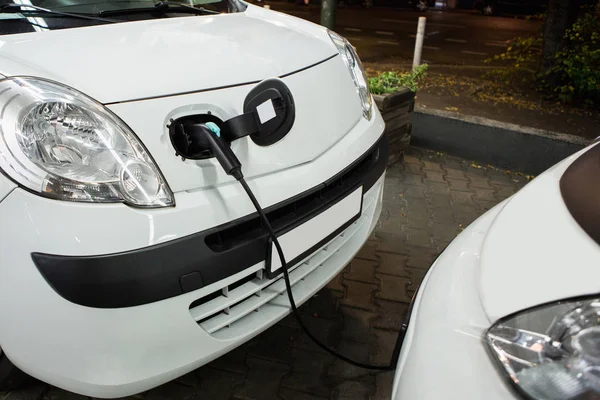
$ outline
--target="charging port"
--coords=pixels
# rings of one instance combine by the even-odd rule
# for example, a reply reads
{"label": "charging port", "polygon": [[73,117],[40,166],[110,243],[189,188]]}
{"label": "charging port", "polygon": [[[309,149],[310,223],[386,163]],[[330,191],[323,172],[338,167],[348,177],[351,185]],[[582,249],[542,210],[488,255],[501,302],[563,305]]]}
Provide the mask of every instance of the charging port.
{"label": "charging port", "polygon": [[295,120],[295,107],[293,97],[288,87],[279,79],[268,79],[255,86],[244,99],[244,113],[223,121],[209,113],[185,116],[171,122],[168,127],[170,139],[177,155],[185,159],[199,160],[211,158],[216,156],[214,149],[203,134],[188,135],[187,130],[194,131],[193,126],[200,125],[212,122],[219,128],[220,139],[217,144],[222,154],[229,153],[232,141],[248,136],[257,146],[269,146],[277,142],[290,132]]}
{"label": "charging port", "polygon": [[[211,147],[207,145],[200,145],[190,142],[189,138],[185,133],[185,127],[196,124],[204,124],[210,122],[214,123],[221,128],[223,123],[223,121],[211,114],[200,114],[196,115],[191,115],[182,117],[172,121],[169,125],[169,135],[172,145],[175,150],[177,156],[180,156],[186,159],[199,160],[211,158],[215,156],[215,155]],[[227,142],[228,147],[231,144]]]}

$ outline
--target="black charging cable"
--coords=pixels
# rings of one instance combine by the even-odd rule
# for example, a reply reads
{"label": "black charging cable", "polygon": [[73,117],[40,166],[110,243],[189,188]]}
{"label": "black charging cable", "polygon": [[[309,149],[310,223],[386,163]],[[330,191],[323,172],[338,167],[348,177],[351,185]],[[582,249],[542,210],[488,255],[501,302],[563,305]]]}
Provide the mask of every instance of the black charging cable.
{"label": "black charging cable", "polygon": [[257,212],[275,247],[281,262],[282,268],[287,294],[293,313],[301,328],[309,337],[312,341],[324,350],[336,357],[348,363],[361,368],[374,370],[387,371],[394,370],[399,355],[400,347],[404,335],[400,336],[392,355],[392,359],[389,365],[375,365],[355,361],[345,356],[330,348],[319,340],[306,326],[297,308],[292,292],[287,263],[282,249],[277,237],[265,213],[244,178],[241,164],[233,152],[215,132],[202,124],[194,124],[184,128],[187,135],[194,141],[210,147],[215,157],[227,174],[234,177],[242,186]]}

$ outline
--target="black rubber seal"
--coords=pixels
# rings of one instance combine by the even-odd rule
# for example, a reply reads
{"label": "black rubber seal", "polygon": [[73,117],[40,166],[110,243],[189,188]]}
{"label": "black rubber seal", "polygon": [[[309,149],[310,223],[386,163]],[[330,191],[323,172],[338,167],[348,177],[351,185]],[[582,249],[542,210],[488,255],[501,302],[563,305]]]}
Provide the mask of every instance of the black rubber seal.
{"label": "black rubber seal", "polygon": [[[43,276],[56,292],[69,301],[80,305],[97,308],[118,308],[142,305],[170,298],[195,290],[231,276],[265,260],[268,246],[268,233],[261,227],[258,213],[247,216],[217,227],[162,244],[121,253],[93,256],[68,256],[37,253],[32,253],[32,259]],[[365,192],[370,189],[385,171],[389,153],[387,136],[383,136],[374,146],[356,161],[338,174],[314,188],[265,210],[268,217],[277,233],[301,224],[343,197],[348,189],[362,185]]]}

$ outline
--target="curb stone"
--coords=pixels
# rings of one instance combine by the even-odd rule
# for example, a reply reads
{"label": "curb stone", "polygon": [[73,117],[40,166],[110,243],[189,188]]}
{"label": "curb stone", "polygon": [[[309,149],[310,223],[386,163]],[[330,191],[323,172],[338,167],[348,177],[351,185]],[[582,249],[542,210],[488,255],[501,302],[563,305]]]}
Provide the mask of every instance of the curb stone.
{"label": "curb stone", "polygon": [[591,141],[582,137],[512,124],[475,116],[469,116],[446,111],[416,107],[413,116],[412,144],[417,146],[445,152],[456,156],[463,157],[482,163],[491,164],[504,169],[516,170],[537,175],[567,157],[589,145]]}

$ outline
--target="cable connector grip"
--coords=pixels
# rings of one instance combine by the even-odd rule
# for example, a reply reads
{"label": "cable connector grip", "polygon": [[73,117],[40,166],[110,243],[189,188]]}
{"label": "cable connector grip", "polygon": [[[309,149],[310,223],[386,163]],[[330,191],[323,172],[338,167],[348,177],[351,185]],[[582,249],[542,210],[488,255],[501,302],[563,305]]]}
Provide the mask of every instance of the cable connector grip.
{"label": "cable connector grip", "polygon": [[241,167],[241,163],[228,145],[223,140],[220,136],[220,130],[217,125],[209,122],[209,123],[187,125],[183,127],[184,134],[187,136],[191,148],[205,148],[209,147],[225,172],[229,175],[239,180],[243,178]]}

